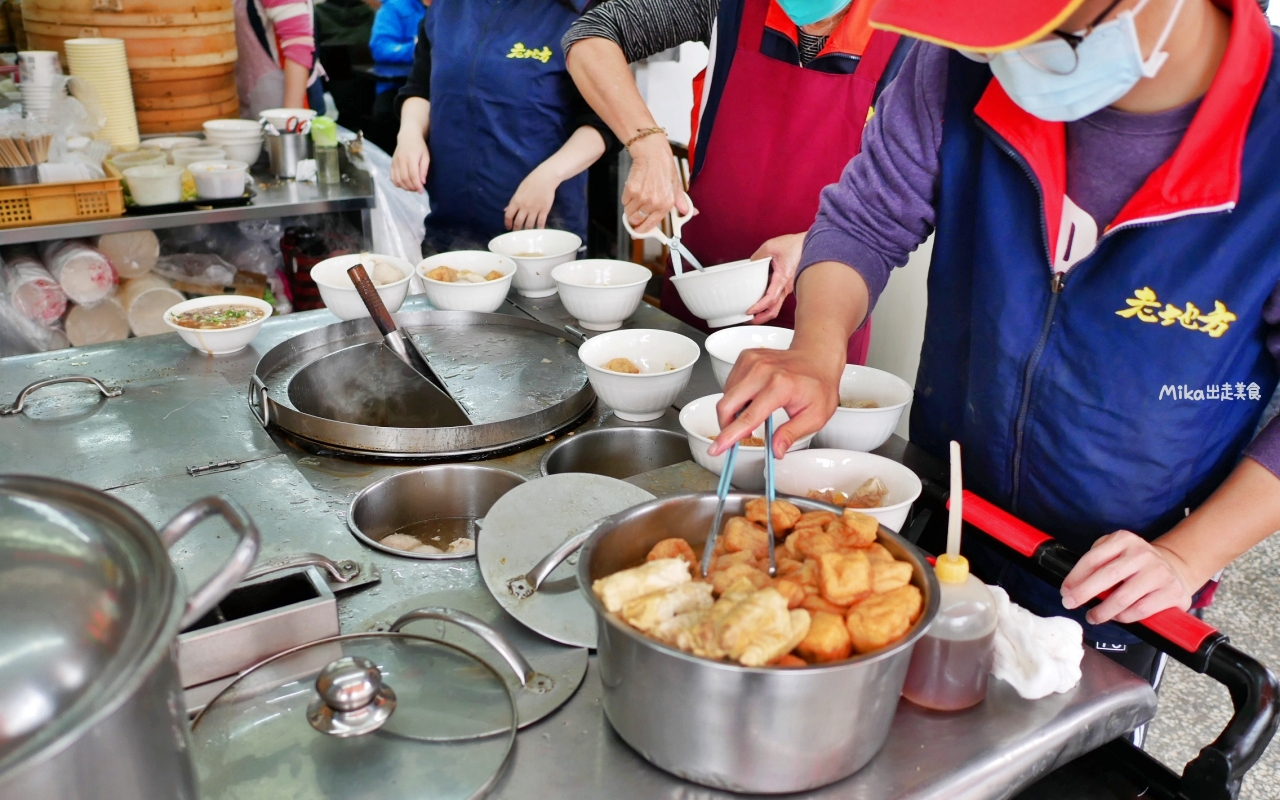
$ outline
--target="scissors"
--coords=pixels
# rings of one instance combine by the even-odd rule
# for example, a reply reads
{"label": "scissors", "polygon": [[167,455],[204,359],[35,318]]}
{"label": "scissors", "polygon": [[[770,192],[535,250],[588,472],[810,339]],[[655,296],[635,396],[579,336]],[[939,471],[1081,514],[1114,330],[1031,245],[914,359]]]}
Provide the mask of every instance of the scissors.
{"label": "scissors", "polygon": [[291,134],[300,132],[300,123],[298,117],[292,116],[286,120],[285,132]]}
{"label": "scissors", "polygon": [[669,248],[676,276],[683,274],[682,257],[688,260],[699,272],[703,272],[704,268],[696,258],[681,241],[681,231],[683,226],[693,215],[692,209],[688,214],[680,215],[674,207],[667,215],[671,225],[672,235],[668,236],[658,226],[642,234],[638,234],[632,227],[625,213],[622,220],[626,230],[634,239],[655,239]]}

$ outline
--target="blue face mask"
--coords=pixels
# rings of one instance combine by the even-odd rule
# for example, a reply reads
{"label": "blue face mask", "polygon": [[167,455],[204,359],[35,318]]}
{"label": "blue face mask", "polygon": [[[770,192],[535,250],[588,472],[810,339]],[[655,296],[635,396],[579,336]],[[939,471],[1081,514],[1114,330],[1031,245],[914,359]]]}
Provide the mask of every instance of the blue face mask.
{"label": "blue face mask", "polygon": [[832,17],[850,5],[853,0],[778,0],[779,5],[791,20],[798,26],[810,25]]}
{"label": "blue face mask", "polygon": [[1142,10],[1149,0],[1142,0],[1131,10],[1124,11],[1113,20],[1100,24],[1082,36],[1069,37],[1061,35],[1018,49],[989,55],[964,53],[971,58],[988,62],[1004,90],[1017,105],[1035,116],[1048,121],[1076,121],[1114,103],[1127,94],[1143,77],[1154,78],[1169,55],[1162,50],[1181,9],[1184,0],[1178,0],[1149,58],[1144,60],[1133,17]]}

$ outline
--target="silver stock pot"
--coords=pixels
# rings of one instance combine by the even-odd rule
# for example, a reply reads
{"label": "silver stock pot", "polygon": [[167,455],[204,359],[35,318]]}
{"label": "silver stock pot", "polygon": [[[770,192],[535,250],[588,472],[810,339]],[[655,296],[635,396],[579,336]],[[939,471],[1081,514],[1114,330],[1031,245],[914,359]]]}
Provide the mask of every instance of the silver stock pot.
{"label": "silver stock pot", "polygon": [[[660,498],[599,521],[590,530],[578,561],[579,586],[598,617],[598,665],[603,688],[603,711],[621,738],[653,764],[680,777],[715,788],[750,793],[800,792],[826,785],[855,773],[879,751],[889,732],[914,645],[938,612],[939,590],[934,572],[914,547],[882,526],[878,540],[898,559],[913,564],[913,583],[924,593],[922,616],[901,640],[883,649],[836,663],[798,668],[752,668],[696,657],[649,638],[605,610],[590,588],[593,580],[642,563],[652,546],[664,538],[681,537],[698,551],[707,537],[718,499],[713,493]],[[741,515],[752,494],[730,493],[725,513]],[[786,498],[804,510],[839,510],[814,501]]]}
{"label": "silver stock pot", "polygon": [[[194,800],[198,794],[189,755],[186,715],[173,647],[177,632],[205,615],[250,569],[260,544],[257,530],[239,506],[221,497],[202,498],[183,510],[159,532],[132,509],[101,491],[60,480],[27,476],[0,476],[0,695],[0,800],[119,800]],[[166,549],[209,516],[222,516],[239,537],[232,554],[216,574],[186,598]]]}

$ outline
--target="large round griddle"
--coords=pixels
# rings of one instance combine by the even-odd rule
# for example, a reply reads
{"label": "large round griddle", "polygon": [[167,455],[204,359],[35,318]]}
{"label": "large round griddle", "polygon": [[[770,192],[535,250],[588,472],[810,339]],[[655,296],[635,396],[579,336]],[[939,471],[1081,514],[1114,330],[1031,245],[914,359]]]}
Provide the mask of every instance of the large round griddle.
{"label": "large round griddle", "polygon": [[596,400],[575,345],[559,328],[510,315],[436,311],[397,313],[397,323],[413,339],[475,424],[457,427],[425,427],[425,416],[420,413],[420,378],[381,345],[382,337],[370,319],[352,320],[308,331],[278,345],[261,358],[250,381],[249,402],[261,423],[341,453],[392,458],[416,459],[479,454],[534,442],[584,416]]}

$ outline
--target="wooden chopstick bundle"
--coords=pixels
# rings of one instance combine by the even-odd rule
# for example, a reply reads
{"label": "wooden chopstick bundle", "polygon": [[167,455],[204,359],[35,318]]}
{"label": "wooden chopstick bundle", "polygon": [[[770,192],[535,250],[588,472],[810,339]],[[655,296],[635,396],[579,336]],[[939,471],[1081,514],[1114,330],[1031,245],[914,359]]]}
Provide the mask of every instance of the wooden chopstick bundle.
{"label": "wooden chopstick bundle", "polygon": [[33,166],[46,162],[48,158],[49,147],[51,142],[51,134],[44,133],[31,136],[19,135],[0,136],[0,166],[7,167],[16,167]]}

